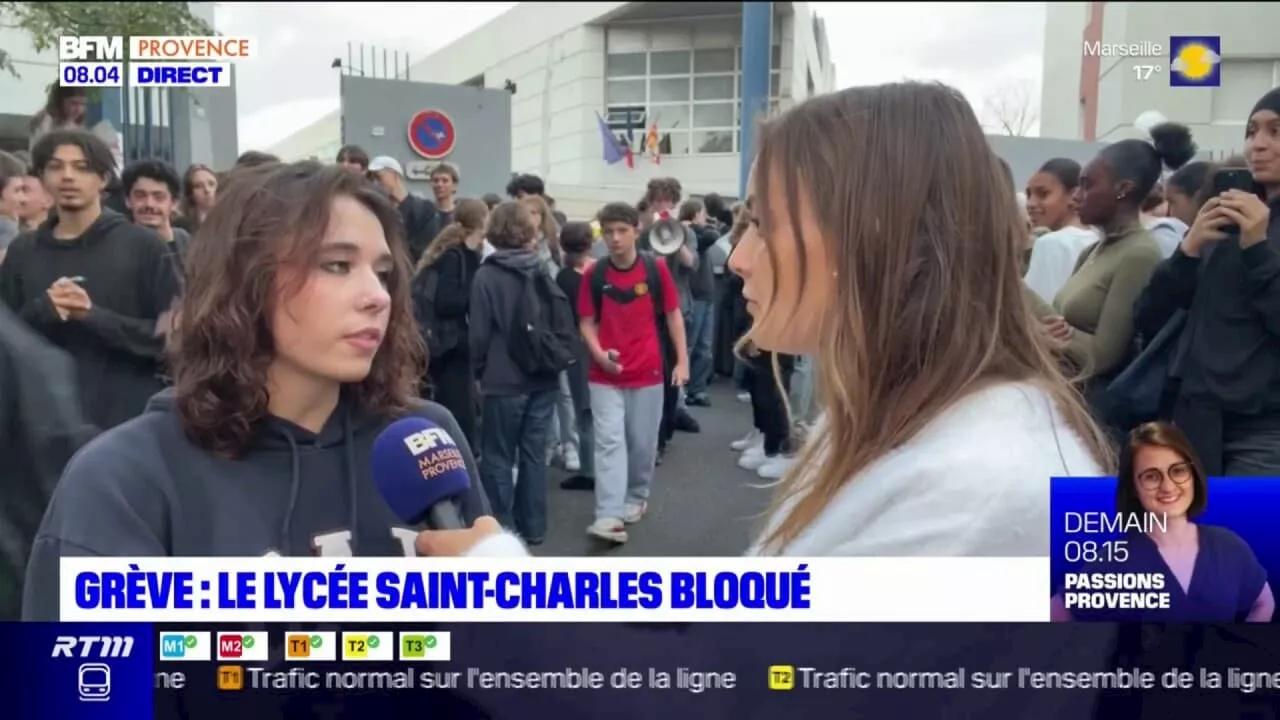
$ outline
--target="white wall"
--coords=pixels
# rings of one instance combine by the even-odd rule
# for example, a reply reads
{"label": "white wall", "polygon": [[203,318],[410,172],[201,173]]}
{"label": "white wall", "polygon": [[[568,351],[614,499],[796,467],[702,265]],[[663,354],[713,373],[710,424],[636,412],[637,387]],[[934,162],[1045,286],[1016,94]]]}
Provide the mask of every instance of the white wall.
{"label": "white wall", "polygon": [[[571,217],[588,217],[605,201],[637,201],[649,179],[660,176],[679,177],[687,194],[719,193],[736,195],[739,165],[737,152],[665,155],[658,164],[637,156],[635,169],[603,163],[603,140],[596,115],[606,107],[606,55],[611,52],[654,52],[688,50],[734,50],[741,42],[741,14],[731,3],[721,16],[629,22],[622,18],[605,26],[603,19],[626,8],[631,3],[523,3],[423,60],[411,69],[412,80],[460,84],[483,76],[483,86],[501,89],[508,80],[518,87],[512,103],[512,164],[514,171],[535,173],[543,177],[559,208]],[[824,38],[816,38],[812,12],[806,3],[792,3],[793,12],[775,23],[774,41],[781,49],[775,83],[783,98],[775,107],[806,96],[810,73],[816,94],[835,88],[835,71]],[[326,160],[336,152],[340,121],[334,113],[275,145],[269,150],[288,160],[316,155]],[[681,134],[681,126],[666,128],[674,139]],[[740,98],[740,81],[735,84],[735,96]],[[686,130],[682,136],[692,141],[695,136]],[[736,121],[731,133],[737,143]]]}
{"label": "white wall", "polygon": [[1082,58],[1082,37],[1088,18],[1089,2],[1048,2],[1046,6],[1046,23],[1044,37],[1043,69],[1041,85],[1040,124],[1039,136],[1049,138],[1076,139],[1082,137],[1082,112],[1079,98]]}
{"label": "white wall", "polygon": [[[653,177],[672,176],[679,179],[687,194],[719,193],[731,196],[737,194],[739,169],[738,139],[739,110],[730,124],[721,130],[710,130],[729,150],[722,152],[705,152],[712,135],[697,128],[708,127],[697,115],[715,105],[741,102],[740,59],[734,65],[735,100],[700,100],[698,78],[714,77],[701,75],[701,61],[721,52],[735,54],[741,42],[741,15],[737,14],[678,22],[619,22],[610,24],[603,33],[605,55],[650,52],[650,75],[655,75],[653,53],[693,51],[693,112],[687,114],[655,97],[653,79],[645,102],[657,115],[660,132],[671,135],[672,154],[662,156],[657,164],[644,157],[637,157],[634,170],[622,163],[608,165],[603,162],[603,141],[595,114],[604,106],[618,104],[607,89],[610,82],[636,82],[607,77],[599,70],[583,76],[584,96],[593,100],[564,119],[565,128],[576,126],[577,142],[564,141],[565,148],[552,146],[550,172],[544,176],[559,206],[572,216],[568,203],[583,217],[595,211],[601,202],[611,200],[636,201]],[[806,4],[796,3],[794,11],[775,20],[774,43],[778,49],[771,78],[772,110],[777,111],[807,97],[810,76],[814,95],[829,91],[835,87],[834,69],[827,54],[825,64],[818,49],[826,40],[815,36],[813,17]],[[514,167],[522,171],[539,172],[532,149],[524,156],[517,149]],[[694,133],[682,133],[681,127],[693,124]],[[667,125],[672,115],[679,116],[679,124]],[[595,67],[604,69],[605,58]],[[554,124],[562,123],[557,113]]]}
{"label": "white wall", "polygon": [[[455,84],[465,82],[483,74],[486,87],[501,88],[507,79],[520,82],[515,76],[501,74],[498,68],[512,69],[512,60],[546,44],[550,40],[626,7],[631,3],[609,2],[593,2],[577,3],[555,2],[551,3],[521,3],[477,29],[452,42],[410,67],[410,78],[416,81]],[[269,150],[285,159],[298,159],[316,155],[322,159],[336,152],[341,132],[339,114],[334,112],[273,145]],[[521,68],[517,75],[524,75],[525,69]],[[513,103],[513,123],[516,111]]]}
{"label": "white wall", "polygon": [[[1243,128],[1249,111],[1260,96],[1280,83],[1280,46],[1275,39],[1275,28],[1280,26],[1280,4],[1223,2],[1210,5],[1110,2],[1105,5],[1103,42],[1159,42],[1167,53],[1171,34],[1221,37],[1221,88],[1169,87],[1167,57],[1142,60],[1107,58],[1102,63],[1097,131],[1099,139],[1112,140],[1133,136],[1132,123],[1145,110],[1157,110],[1171,119],[1188,124],[1202,150],[1219,155],[1239,151],[1243,145]],[[1135,64],[1160,64],[1161,72],[1146,80],[1139,80],[1132,69]]]}

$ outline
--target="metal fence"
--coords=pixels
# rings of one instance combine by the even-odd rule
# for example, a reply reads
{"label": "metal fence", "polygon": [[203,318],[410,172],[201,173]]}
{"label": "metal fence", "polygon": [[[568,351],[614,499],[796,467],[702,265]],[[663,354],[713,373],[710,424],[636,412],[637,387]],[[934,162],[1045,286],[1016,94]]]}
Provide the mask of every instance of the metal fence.
{"label": "metal fence", "polygon": [[148,88],[128,87],[123,89],[123,126],[121,130],[125,163],[148,158],[160,159],[171,164],[175,164],[175,149],[176,141],[173,117],[174,91],[169,88]]}

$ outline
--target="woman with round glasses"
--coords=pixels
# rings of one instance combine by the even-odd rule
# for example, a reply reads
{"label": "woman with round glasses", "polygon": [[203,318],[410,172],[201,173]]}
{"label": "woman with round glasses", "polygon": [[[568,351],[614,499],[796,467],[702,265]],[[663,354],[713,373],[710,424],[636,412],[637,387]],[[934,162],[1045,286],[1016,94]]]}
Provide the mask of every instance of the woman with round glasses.
{"label": "woman with round glasses", "polygon": [[1170,594],[1168,610],[1066,609],[1059,594],[1052,599],[1053,620],[1128,620],[1210,622],[1270,622],[1275,603],[1266,572],[1244,540],[1229,529],[1192,522],[1207,506],[1207,479],[1186,435],[1168,423],[1150,422],[1133,429],[1121,453],[1116,496],[1116,512],[1125,517],[1146,515],[1161,518],[1161,523],[1142,523],[1150,532],[1131,531],[1126,537],[1128,554],[1124,561],[1090,564],[1083,572],[1115,572],[1165,575],[1165,590]]}

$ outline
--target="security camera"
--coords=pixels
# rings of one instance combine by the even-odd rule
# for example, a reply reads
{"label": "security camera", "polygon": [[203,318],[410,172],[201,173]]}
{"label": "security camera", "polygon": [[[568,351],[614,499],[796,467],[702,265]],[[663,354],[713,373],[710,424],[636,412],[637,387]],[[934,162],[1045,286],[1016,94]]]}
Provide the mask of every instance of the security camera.
{"label": "security camera", "polygon": [[504,81],[504,89],[513,95],[517,93],[517,84],[509,79]]}

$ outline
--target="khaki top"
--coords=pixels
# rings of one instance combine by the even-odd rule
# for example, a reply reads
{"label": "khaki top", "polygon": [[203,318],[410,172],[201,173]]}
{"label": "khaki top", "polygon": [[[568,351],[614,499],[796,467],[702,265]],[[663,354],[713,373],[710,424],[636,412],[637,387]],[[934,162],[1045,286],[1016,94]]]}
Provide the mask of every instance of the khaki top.
{"label": "khaki top", "polygon": [[1075,331],[1065,351],[1066,359],[1085,376],[1105,376],[1119,370],[1130,359],[1134,336],[1134,306],[1156,266],[1164,258],[1159,244],[1140,224],[1091,245],[1082,252],[1073,273],[1054,298],[1053,306]]}

